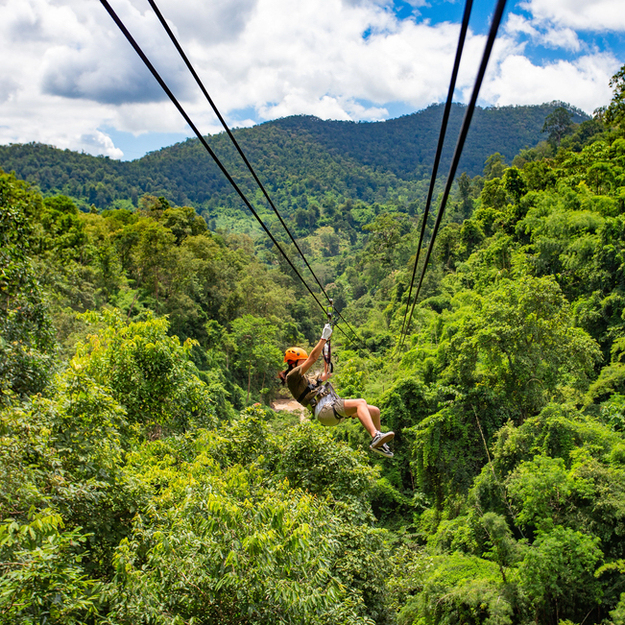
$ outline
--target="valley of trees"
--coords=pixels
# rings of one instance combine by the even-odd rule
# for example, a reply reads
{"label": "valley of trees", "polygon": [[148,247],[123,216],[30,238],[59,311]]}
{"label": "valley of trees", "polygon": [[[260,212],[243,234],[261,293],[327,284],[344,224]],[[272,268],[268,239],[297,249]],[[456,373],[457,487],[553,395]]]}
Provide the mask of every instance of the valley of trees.
{"label": "valley of trees", "polygon": [[[512,154],[495,149],[477,171],[459,175],[405,346],[397,349],[418,240],[425,182],[415,196],[358,197],[330,187],[320,201],[297,205],[297,188],[314,195],[314,175],[305,178],[303,160],[292,162],[292,183],[275,189],[299,243],[338,309],[360,335],[357,341],[334,331],[335,386],[343,397],[363,396],[381,408],[383,425],[395,431],[393,459],[370,455],[366,432],[354,421],[330,429],[269,406],[283,391],[276,376],[286,346],[311,347],[317,340],[326,317],[268,240],[227,212],[242,209],[217,202],[207,218],[168,192],[138,193],[121,186],[119,202],[85,209],[76,193],[54,194],[79,181],[59,169],[39,191],[12,173],[0,173],[0,624],[218,624],[403,625],[624,625],[625,612],[625,68],[613,78],[614,100],[591,119],[576,119],[566,107],[553,107],[539,120],[546,139]],[[65,161],[114,169],[123,165],[71,154]],[[277,146],[279,126],[266,125]],[[23,145],[23,155],[35,156],[38,148]],[[309,122],[294,118],[280,128]],[[170,151],[196,149],[188,142]],[[221,225],[211,222],[219,205]]]}

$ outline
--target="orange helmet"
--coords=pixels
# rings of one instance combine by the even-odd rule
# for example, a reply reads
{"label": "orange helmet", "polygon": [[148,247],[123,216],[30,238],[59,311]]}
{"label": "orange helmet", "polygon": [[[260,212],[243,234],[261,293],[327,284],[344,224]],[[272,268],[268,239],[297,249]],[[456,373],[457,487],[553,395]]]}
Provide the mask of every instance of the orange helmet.
{"label": "orange helmet", "polygon": [[295,362],[301,359],[307,359],[308,355],[306,351],[300,348],[293,347],[288,349],[287,349],[285,353],[284,362],[287,363]]}

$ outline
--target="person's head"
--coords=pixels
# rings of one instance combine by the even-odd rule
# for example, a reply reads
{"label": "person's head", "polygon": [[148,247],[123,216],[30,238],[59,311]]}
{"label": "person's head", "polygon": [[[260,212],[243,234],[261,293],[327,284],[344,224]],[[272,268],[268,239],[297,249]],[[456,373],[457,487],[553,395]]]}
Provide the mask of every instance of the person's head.
{"label": "person's head", "polygon": [[286,376],[293,368],[302,364],[308,359],[308,354],[304,349],[296,347],[291,347],[285,351],[284,361],[288,366],[286,371],[281,371],[278,375],[284,385]]}
{"label": "person's head", "polygon": [[288,364],[290,368],[297,366],[303,362],[308,359],[308,354],[304,349],[296,347],[292,347],[286,350],[284,358],[284,362]]}

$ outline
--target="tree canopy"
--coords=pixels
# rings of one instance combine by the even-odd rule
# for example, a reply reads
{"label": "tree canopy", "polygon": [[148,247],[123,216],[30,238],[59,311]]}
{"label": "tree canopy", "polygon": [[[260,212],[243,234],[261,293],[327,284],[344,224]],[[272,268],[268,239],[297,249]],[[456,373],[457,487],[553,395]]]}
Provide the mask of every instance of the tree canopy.
{"label": "tree canopy", "polygon": [[[389,165],[383,193],[356,167],[346,168],[331,189],[323,187],[344,162],[374,163],[351,126],[296,117],[263,127],[267,164],[306,148],[286,181],[267,165],[268,175],[312,269],[359,337],[334,331],[335,386],[342,397],[363,396],[381,409],[383,427],[395,430],[392,460],[368,453],[368,434],[353,420],[331,429],[279,407],[284,395],[277,376],[285,347],[313,347],[327,318],[288,264],[254,227],[247,227],[210,177],[193,189],[211,209],[201,215],[183,194],[170,194],[161,176],[146,194],[139,175],[129,188],[122,179],[124,166],[101,159],[102,198],[110,191],[112,171],[119,173],[119,197],[83,204],[84,191],[56,193],[86,184],[78,174],[36,165],[35,146],[20,153],[49,185],[43,194],[11,173],[0,174],[0,624],[177,624],[436,625],[468,623],[491,625],[617,625],[625,623],[625,134],[617,113],[623,69],[614,78],[615,100],[592,120],[563,115],[557,105],[542,111],[539,126],[554,135],[510,152],[501,143],[458,177],[404,344],[399,343],[422,220],[424,187],[405,175],[414,153]],[[318,145],[341,141],[341,161],[324,160],[324,176],[305,171]],[[146,161],[182,175],[188,143]],[[407,135],[411,119],[393,124],[397,144]],[[367,128],[371,146],[381,141],[378,126]],[[248,132],[252,152],[262,145]],[[427,247],[434,223],[425,223]],[[297,264],[294,246],[284,247]]]}

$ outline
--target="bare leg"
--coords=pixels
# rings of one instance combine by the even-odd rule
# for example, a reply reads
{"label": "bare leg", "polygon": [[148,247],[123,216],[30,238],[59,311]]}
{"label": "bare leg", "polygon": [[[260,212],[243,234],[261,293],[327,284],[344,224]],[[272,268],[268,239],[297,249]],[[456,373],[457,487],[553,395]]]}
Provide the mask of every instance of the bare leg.
{"label": "bare leg", "polygon": [[377,430],[379,431],[381,430],[380,411],[376,406],[367,405],[367,407]]}
{"label": "bare leg", "polygon": [[363,426],[373,438],[380,426],[380,413],[379,409],[373,406],[369,406],[364,399],[349,399],[344,400],[345,414],[351,417],[356,416],[360,421]]}

